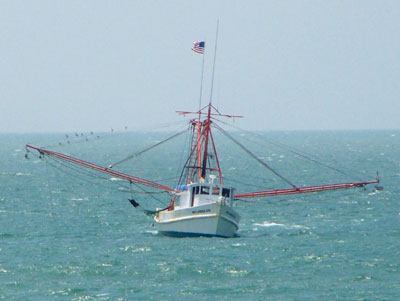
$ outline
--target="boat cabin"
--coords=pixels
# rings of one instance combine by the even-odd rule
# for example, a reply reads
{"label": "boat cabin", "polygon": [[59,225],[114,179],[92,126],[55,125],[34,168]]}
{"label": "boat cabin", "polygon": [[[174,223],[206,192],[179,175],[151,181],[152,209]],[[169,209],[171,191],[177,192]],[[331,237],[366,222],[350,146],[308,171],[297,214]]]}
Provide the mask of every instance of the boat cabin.
{"label": "boat cabin", "polygon": [[200,206],[201,205],[213,203],[219,203],[221,202],[227,205],[232,207],[233,203],[233,194],[234,188],[230,187],[225,187],[221,185],[217,184],[199,183],[196,183],[187,185],[187,190],[181,192],[176,195],[175,203],[174,207],[177,209]]}

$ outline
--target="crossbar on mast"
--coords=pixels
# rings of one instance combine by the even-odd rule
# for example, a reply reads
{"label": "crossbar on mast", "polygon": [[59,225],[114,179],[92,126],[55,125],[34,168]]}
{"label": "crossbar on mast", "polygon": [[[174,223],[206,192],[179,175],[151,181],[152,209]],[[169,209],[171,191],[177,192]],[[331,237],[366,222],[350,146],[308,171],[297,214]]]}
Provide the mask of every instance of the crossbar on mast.
{"label": "crossbar on mast", "polygon": [[[196,111],[198,112],[190,111],[175,111],[180,115],[186,115],[193,114],[204,115],[208,115],[208,112]],[[239,115],[219,114],[221,113],[215,114],[217,113],[210,113],[210,116],[215,116],[231,118],[243,118],[243,116]],[[212,107],[214,108],[213,105]]]}

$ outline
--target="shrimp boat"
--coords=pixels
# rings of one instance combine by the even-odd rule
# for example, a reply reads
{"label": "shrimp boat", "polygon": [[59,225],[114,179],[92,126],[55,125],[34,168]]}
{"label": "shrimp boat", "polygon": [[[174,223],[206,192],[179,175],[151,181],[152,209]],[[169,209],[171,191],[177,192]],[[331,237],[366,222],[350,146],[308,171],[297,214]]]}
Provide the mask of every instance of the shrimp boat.
{"label": "shrimp boat", "polygon": [[[37,151],[40,158],[51,157],[69,163],[83,167],[121,179],[137,185],[145,186],[168,192],[171,197],[169,205],[165,208],[153,210],[142,209],[147,214],[153,215],[155,222],[158,226],[159,233],[169,236],[197,236],[234,237],[239,229],[240,214],[233,208],[236,199],[252,198],[309,193],[331,190],[354,188],[379,183],[379,178],[370,181],[329,184],[317,186],[298,187],[288,180],[266,163],[257,157],[229,133],[212,121],[216,117],[238,118],[242,116],[222,115],[210,102],[207,106],[197,112],[177,111],[181,115],[198,114],[197,118],[191,120],[189,129],[191,142],[189,155],[185,163],[178,181],[178,185],[174,188],[145,179],[116,171],[113,165],[101,166],[61,153],[28,144],[26,146],[27,151]],[[291,188],[240,193],[236,193],[235,187],[225,186],[212,131],[216,128],[234,142],[263,166],[287,183]],[[150,149],[172,139],[183,132],[181,132],[145,149]],[[139,203],[130,198],[131,204],[135,207],[139,207]]]}
{"label": "shrimp boat", "polygon": [[[221,114],[212,103],[212,87],[211,96],[208,104],[197,111],[176,111],[182,115],[195,115],[190,121],[187,129],[190,133],[189,154],[184,164],[176,186],[172,187],[139,177],[120,172],[114,169],[117,164],[102,166],[79,159],[65,154],[29,144],[25,145],[27,152],[37,151],[40,158],[51,157],[66,163],[92,170],[117,178],[142,187],[148,187],[169,193],[169,205],[165,208],[158,208],[154,211],[143,209],[146,214],[152,215],[160,233],[169,236],[190,236],[231,237],[235,236],[239,228],[240,215],[234,208],[236,199],[252,198],[309,193],[366,186],[366,185],[379,183],[379,177],[372,181],[352,182],[303,187],[298,187],[261,159],[255,155],[232,135],[224,130],[219,124],[219,118],[239,118],[243,116]],[[216,129],[237,145],[260,164],[285,182],[290,187],[285,189],[265,190],[250,192],[236,193],[235,188],[225,185],[213,133],[213,129]],[[118,162],[126,161],[180,135],[182,131],[141,151]],[[204,42],[196,42],[192,50],[198,53],[204,54]],[[128,199],[135,208],[141,208],[138,202],[132,198]],[[215,53],[214,55],[214,68],[215,66]]]}
{"label": "shrimp boat", "polygon": [[[192,113],[199,115],[198,119],[194,119],[190,121],[192,142],[190,154],[183,169],[178,185],[179,190],[175,193],[167,210],[158,211],[155,215],[154,219],[158,225],[160,233],[172,236],[209,236],[230,237],[234,236],[239,227],[240,216],[233,207],[234,201],[234,188],[225,186],[212,133],[212,116],[229,117],[233,118],[238,116],[222,115],[214,108],[210,102],[208,106],[198,112],[177,112],[184,115]],[[200,117],[205,113],[206,119],[202,121]],[[215,109],[215,113],[212,113],[212,109]],[[218,177],[218,183],[214,182]]]}

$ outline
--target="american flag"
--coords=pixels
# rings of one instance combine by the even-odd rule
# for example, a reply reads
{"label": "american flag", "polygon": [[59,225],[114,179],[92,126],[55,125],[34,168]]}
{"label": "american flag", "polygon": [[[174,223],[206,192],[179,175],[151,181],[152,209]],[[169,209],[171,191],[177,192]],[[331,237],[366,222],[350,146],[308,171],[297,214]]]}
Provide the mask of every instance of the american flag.
{"label": "american flag", "polygon": [[199,41],[201,42],[193,42],[193,46],[192,50],[197,53],[203,54],[204,52],[205,46],[205,42],[203,41]]}

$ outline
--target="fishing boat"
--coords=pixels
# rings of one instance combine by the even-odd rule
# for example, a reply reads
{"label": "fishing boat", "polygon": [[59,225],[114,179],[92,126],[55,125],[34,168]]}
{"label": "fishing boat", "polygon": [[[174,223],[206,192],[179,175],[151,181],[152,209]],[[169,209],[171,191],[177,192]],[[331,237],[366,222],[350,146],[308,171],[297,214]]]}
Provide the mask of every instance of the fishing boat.
{"label": "fishing boat", "polygon": [[[189,122],[189,151],[175,188],[160,183],[114,170],[117,164],[137,156],[178,136],[184,132],[184,130],[150,146],[114,164],[102,166],[58,152],[29,144],[26,145],[27,151],[38,151],[40,158],[51,157],[78,166],[108,175],[142,187],[148,187],[169,193],[169,206],[151,211],[143,208],[134,198],[129,199],[134,208],[142,208],[146,214],[152,215],[160,233],[169,236],[189,236],[234,237],[239,229],[240,215],[235,209],[235,203],[237,199],[256,198],[317,192],[358,187],[379,183],[379,178],[371,181],[362,181],[299,187],[283,176],[275,169],[250,151],[247,147],[238,141],[233,135],[222,128],[219,122],[221,118],[239,118],[243,116],[222,114],[212,103],[212,86],[211,89],[211,96],[206,106],[201,107],[201,89],[200,94],[199,110],[193,111],[176,111],[181,115],[193,115]],[[213,133],[215,129],[239,146],[246,153],[289,186],[289,188],[237,193],[234,187],[225,185]],[[195,52],[203,54],[205,42],[195,42],[193,48]],[[216,51],[215,49],[212,82],[213,84],[214,77]],[[302,156],[299,152],[295,154]]]}
{"label": "fishing boat", "polygon": [[[211,101],[205,109],[206,112],[201,111],[191,113],[198,114],[198,120],[194,119],[190,121],[191,127],[191,138],[192,144],[190,147],[191,151],[183,169],[178,185],[178,191],[175,193],[167,210],[162,210],[157,212],[154,218],[159,228],[160,233],[172,236],[209,236],[232,237],[234,236],[239,227],[240,216],[233,207],[234,203],[234,187],[229,187],[224,185],[222,173],[212,133],[212,126],[211,116],[227,116],[218,113],[218,111],[212,114],[213,107]],[[200,120],[204,113],[206,116],[205,120]],[[178,112],[181,114],[190,114],[191,112]],[[218,178],[218,182],[214,181]]]}

